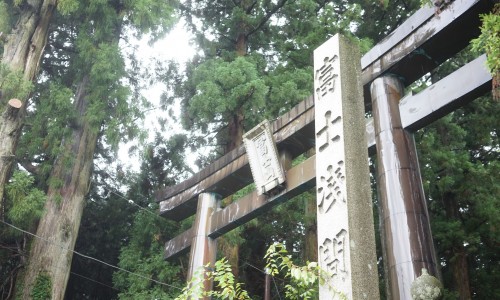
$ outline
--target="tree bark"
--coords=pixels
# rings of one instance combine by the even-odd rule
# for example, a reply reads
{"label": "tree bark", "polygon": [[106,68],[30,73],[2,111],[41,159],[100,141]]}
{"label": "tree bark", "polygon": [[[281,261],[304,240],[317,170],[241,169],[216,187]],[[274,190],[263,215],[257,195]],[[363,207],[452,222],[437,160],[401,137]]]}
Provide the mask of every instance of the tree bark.
{"label": "tree bark", "polygon": [[[451,257],[449,260],[453,275],[453,286],[459,294],[459,300],[467,300],[471,299],[470,281],[468,271],[468,265],[466,251],[462,241],[457,241],[453,246],[451,250]],[[445,193],[443,201],[445,207],[446,215],[450,220],[460,220],[460,213],[455,194],[451,193]]]}
{"label": "tree bark", "polygon": [[41,274],[47,274],[51,277],[52,291],[51,299],[63,299],[70,271],[74,248],[84,206],[84,197],[88,193],[93,164],[93,158],[96,146],[98,131],[90,126],[84,117],[88,104],[86,97],[86,91],[89,80],[86,76],[79,84],[75,97],[75,105],[81,120],[73,130],[71,138],[65,141],[65,154],[58,158],[51,174],[52,179],[61,180],[61,187],[51,186],[48,191],[48,199],[45,206],[45,213],[41,219],[36,233],[39,238],[34,239],[26,272],[23,291],[23,299],[29,299],[37,278]]}
{"label": "tree bark", "polygon": [[[55,8],[57,4],[57,0],[31,0],[20,13],[18,20],[11,32],[7,37],[1,62],[6,65],[13,71],[17,71],[22,72],[24,80],[32,82],[38,73],[39,65],[47,41],[49,25]],[[2,113],[0,119],[0,199],[3,199],[4,187],[8,179],[10,171],[14,162],[14,156],[21,131],[26,108],[26,105],[21,106],[19,110],[13,115],[9,114],[10,107],[5,99],[0,94],[0,101]]]}
{"label": "tree bark", "polygon": [[316,215],[317,207],[316,200],[314,196],[307,193],[308,196],[306,200],[305,209],[305,216],[306,220],[305,227],[305,252],[304,257],[306,261],[313,262],[318,262],[318,258],[317,229]]}
{"label": "tree bark", "polygon": [[241,110],[234,113],[234,114],[230,119],[228,125],[228,134],[226,146],[225,153],[228,153],[242,144],[242,138],[244,131],[243,123],[244,119],[244,115]]}
{"label": "tree bark", "polygon": [[[2,141],[0,144],[0,165],[3,166],[3,165],[7,166],[12,165],[14,160],[15,156],[9,147],[11,138],[15,134],[16,130],[15,121],[18,117],[22,104],[22,102],[20,106],[17,101],[21,102],[16,99],[11,99],[7,104],[5,110],[1,116],[1,120],[6,120],[0,123],[0,140]],[[4,205],[4,200],[3,195],[5,183],[7,179],[9,171],[8,169],[3,169],[2,167],[0,175],[1,182],[0,183],[0,209],[3,217]]]}

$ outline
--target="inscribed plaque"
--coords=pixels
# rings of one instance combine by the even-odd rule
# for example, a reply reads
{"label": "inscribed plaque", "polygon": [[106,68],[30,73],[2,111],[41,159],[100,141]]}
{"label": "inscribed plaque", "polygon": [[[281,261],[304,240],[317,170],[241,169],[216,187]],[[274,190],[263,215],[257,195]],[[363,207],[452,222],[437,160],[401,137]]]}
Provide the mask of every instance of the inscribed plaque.
{"label": "inscribed plaque", "polygon": [[279,161],[275,143],[271,131],[268,121],[264,121],[248,132],[243,135],[243,140],[248,157],[252,173],[258,194],[266,194],[283,183],[285,179],[284,173],[281,165]]}

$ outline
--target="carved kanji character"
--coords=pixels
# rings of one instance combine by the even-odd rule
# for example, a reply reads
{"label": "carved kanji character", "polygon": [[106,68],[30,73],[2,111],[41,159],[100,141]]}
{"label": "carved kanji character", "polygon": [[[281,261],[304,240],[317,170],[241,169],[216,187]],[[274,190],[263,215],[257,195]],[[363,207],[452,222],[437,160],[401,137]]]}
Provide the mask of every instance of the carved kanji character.
{"label": "carved kanji character", "polygon": [[256,145],[257,143],[256,147],[258,151],[259,159],[262,169],[262,176],[266,179],[264,180],[269,180],[275,177],[275,171],[272,165],[272,160],[271,156],[269,152],[268,146],[266,143],[267,140],[265,135],[261,135],[257,140]]}
{"label": "carved kanji character", "polygon": [[331,272],[332,277],[336,276],[340,276],[342,280],[346,279],[348,272],[346,265],[346,251],[348,251],[345,246],[346,246],[346,240],[347,232],[345,229],[341,229],[332,239],[326,238],[320,246],[319,251],[320,259],[326,266],[327,271]]}
{"label": "carved kanji character", "polygon": [[332,113],[330,110],[325,113],[325,125],[319,129],[316,135],[316,142],[319,146],[319,151],[321,152],[327,148],[330,144],[340,140],[342,132],[341,116],[336,116],[332,121]]}
{"label": "carved kanji character", "polygon": [[336,169],[331,165],[327,165],[326,173],[322,174],[318,174],[320,179],[318,183],[318,207],[319,213],[323,214],[328,212],[334,204],[340,201],[344,203],[346,202],[342,191],[345,178],[343,168],[344,163],[342,160],[337,163]]}
{"label": "carved kanji character", "polygon": [[316,69],[316,74],[315,78],[318,82],[316,90],[317,95],[319,101],[323,97],[330,92],[334,93],[335,84],[335,80],[338,76],[337,72],[335,72],[334,66],[334,62],[338,59],[338,55],[334,55],[334,56],[330,58],[325,56],[323,64],[317,71]]}

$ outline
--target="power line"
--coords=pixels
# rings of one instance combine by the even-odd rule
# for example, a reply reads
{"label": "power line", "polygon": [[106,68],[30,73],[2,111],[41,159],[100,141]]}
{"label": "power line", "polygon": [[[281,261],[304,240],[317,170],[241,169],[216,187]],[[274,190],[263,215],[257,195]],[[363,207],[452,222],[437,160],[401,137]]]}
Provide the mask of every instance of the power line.
{"label": "power line", "polygon": [[[77,273],[72,271],[70,273],[74,275],[85,279],[101,285],[115,290],[120,292],[121,290],[118,289],[102,282],[97,281],[93,279]],[[10,251],[20,255],[22,255],[24,254],[20,251],[14,248],[10,247],[2,247],[2,248]],[[62,267],[56,266],[55,266],[56,268],[63,269]]]}
{"label": "power line", "polygon": [[271,276],[271,277],[273,280],[274,285],[278,295],[279,299],[281,300],[281,298],[276,282],[274,276]]}
{"label": "power line", "polygon": [[152,214],[157,217],[159,217],[163,220],[165,219],[163,218],[162,218],[157,214],[150,210],[146,208],[141,206],[133,201],[133,200],[126,197],[112,190],[109,190],[109,192],[127,201],[128,203],[133,205],[144,211],[146,211],[151,214]]}
{"label": "power line", "polygon": [[[259,271],[264,274],[269,274],[263,270],[260,269],[254,266],[247,261],[243,260],[239,260],[243,262],[245,262],[244,263],[243,267],[245,264]],[[275,280],[275,276],[271,276],[272,279],[277,293],[278,294],[278,298],[281,300],[281,296],[277,285]],[[285,280],[278,278],[279,279],[283,281]]]}
{"label": "power line", "polygon": [[74,273],[76,272],[71,271],[70,273],[74,275],[85,279],[93,282],[104,286],[117,291],[121,292],[122,291],[114,287],[101,282],[97,281],[93,279],[80,274]]}
{"label": "power line", "polygon": [[127,273],[152,282],[165,286],[177,289],[182,291],[182,288],[159,281],[145,276],[141,274],[136,273],[111,264],[90,256],[86,255],[74,250],[72,250],[61,245],[32,233],[24,230],[12,224],[6,222],[0,219],[0,222],[10,227],[39,239],[45,242],[53,245],[58,247],[62,249],[73,253],[77,255],[97,262],[113,268]]}
{"label": "power line", "polygon": [[[146,211],[151,214],[160,219],[164,222],[167,220],[158,214],[154,212],[149,209],[142,206],[136,203],[131,199],[126,197],[120,193],[117,192],[118,189],[109,183],[104,180],[103,183],[107,188],[107,189],[110,193],[115,195],[122,199],[126,200],[128,203],[133,205],[144,211]],[[116,178],[111,178],[111,173],[114,177],[116,175],[109,171],[106,171],[102,169],[97,166],[98,169],[107,173],[110,179],[116,183]],[[148,202],[150,202],[150,198],[144,195],[139,193],[138,195],[144,200]]]}

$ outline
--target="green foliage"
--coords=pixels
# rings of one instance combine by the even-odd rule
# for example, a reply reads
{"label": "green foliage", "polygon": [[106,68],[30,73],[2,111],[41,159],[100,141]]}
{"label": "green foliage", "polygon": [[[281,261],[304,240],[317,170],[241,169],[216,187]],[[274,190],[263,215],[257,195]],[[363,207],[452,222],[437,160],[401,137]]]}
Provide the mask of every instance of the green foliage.
{"label": "green foliage", "polygon": [[1,0],[0,5],[0,33],[4,34],[0,37],[0,44],[2,44],[2,40],[4,37],[4,35],[8,34],[10,31],[10,15],[8,9],[7,3]]}
{"label": "green foliage", "polygon": [[487,55],[487,65],[491,73],[495,74],[500,71],[500,3],[496,3],[494,7],[492,12],[488,14],[482,14],[480,17],[482,22],[481,29],[481,33],[479,37],[471,41],[472,45],[472,49],[477,52],[485,52]]}
{"label": "green foliage", "polygon": [[428,6],[432,7],[433,5],[433,1],[431,0],[420,0],[420,3],[421,7]]}
{"label": "green foliage", "polygon": [[[317,299],[319,295],[318,284],[324,284],[328,282],[329,277],[327,273],[318,266],[317,262],[308,262],[303,266],[298,266],[293,262],[284,245],[279,243],[273,243],[268,249],[265,256],[266,260],[266,269],[272,276],[276,276],[280,274],[284,274],[286,278],[290,278],[290,283],[285,286],[286,294],[287,299]],[[339,294],[340,299],[346,299],[345,295]],[[334,287],[330,286],[328,287],[334,292]]]}
{"label": "green foliage", "polygon": [[13,71],[6,65],[0,62],[0,85],[1,97],[2,103],[7,103],[7,101],[13,98],[25,99],[28,95],[31,90],[32,90],[33,86],[31,82],[25,80],[22,73],[18,71]]}
{"label": "green foliage", "polygon": [[[163,257],[163,234],[167,232],[172,232],[172,224],[159,217],[152,211],[145,211],[141,210],[136,214],[132,229],[129,243],[121,249],[119,257],[119,266],[124,269],[131,271],[135,273],[144,275],[159,282],[175,286],[181,286],[179,274],[180,270],[178,266],[165,261]],[[120,299],[135,299],[156,297],[162,299],[171,299],[178,293],[172,287],[156,283],[145,278],[121,271],[117,271],[113,276],[114,286],[122,292],[118,295]]]}
{"label": "green foliage", "polygon": [[[279,243],[275,243],[269,247],[265,255],[266,262],[266,268],[271,276],[276,276],[283,275],[291,281],[286,286],[286,299],[318,299],[318,283],[324,284],[329,278],[328,274],[321,269],[316,262],[306,263],[305,267],[294,264],[284,245]],[[196,270],[191,280],[175,300],[195,299],[203,297],[212,297],[212,299],[250,299],[248,292],[242,289],[241,284],[236,282],[231,267],[224,257],[216,262],[212,271],[207,271],[213,268],[209,264]],[[214,291],[203,291],[204,285],[206,281],[213,281],[215,286]],[[346,299],[345,295],[338,293],[340,299]]]}
{"label": "green foliage", "polygon": [[39,273],[35,281],[34,286],[31,293],[31,296],[33,300],[47,300],[51,299],[52,282],[51,277],[46,273],[43,272]]}
{"label": "green foliage", "polygon": [[236,282],[230,266],[226,259],[222,259],[215,263],[215,270],[207,273],[207,277],[213,277],[215,285],[215,290],[208,294],[213,298],[218,299],[242,299],[240,300],[250,299],[247,292],[241,288],[242,284]]}
{"label": "green foliage", "polygon": [[59,0],[57,6],[58,11],[62,14],[65,15],[69,15],[72,13],[76,12],[79,8],[79,1],[75,0]]}
{"label": "green foliage", "polygon": [[313,73],[312,68],[308,67],[301,69],[286,70],[284,67],[280,66],[264,77],[269,90],[266,101],[266,109],[262,112],[270,119],[271,119],[288,111],[293,105],[309,96],[313,88],[312,85],[312,75]]}
{"label": "green foliage", "polygon": [[172,28],[177,19],[176,12],[174,9],[177,5],[177,1],[171,0],[167,1],[145,0],[138,1],[136,0],[128,0],[124,2],[126,7],[127,13],[126,19],[135,31],[137,37],[146,34],[150,34],[152,42],[162,37]]}
{"label": "green foliage", "polygon": [[10,208],[7,212],[7,216],[13,223],[22,228],[29,229],[29,227],[41,217],[46,199],[45,193],[35,188],[33,188],[34,178],[25,172],[19,171],[15,171],[10,181],[6,186],[7,195]]}
{"label": "green foliage", "polygon": [[492,262],[499,260],[497,246],[500,241],[497,229],[500,225],[500,218],[498,214],[500,207],[500,176],[500,143],[497,132],[498,116],[500,112],[500,105],[490,97],[483,97],[443,118],[422,130],[421,134],[417,134],[420,154],[419,158],[424,180],[424,188],[429,198],[429,208],[433,235],[442,269],[444,284],[452,295],[458,290],[457,285],[464,283],[454,281],[455,272],[465,272],[454,264],[461,255],[466,255],[471,293],[478,299],[491,299],[498,298],[500,291],[497,286],[491,283],[499,280],[497,274],[499,274],[498,264]]}
{"label": "green foliage", "polygon": [[268,90],[263,79],[259,78],[257,62],[251,57],[238,57],[234,61],[226,62],[220,59],[207,60],[206,62],[199,66],[193,76],[197,89],[197,93],[190,101],[190,113],[198,117],[198,122],[205,123],[215,120],[224,120],[230,118],[231,114],[237,111],[254,111],[248,116],[255,115],[264,108],[265,100],[265,96]]}
{"label": "green foliage", "polygon": [[496,3],[491,13],[481,15],[481,19],[482,23],[481,28],[481,33],[479,37],[471,41],[472,49],[477,52],[485,52],[487,56],[486,64],[493,78],[492,83],[492,88],[493,96],[496,100],[500,100],[500,3]]}
{"label": "green foliage", "polygon": [[154,1],[148,0],[119,2],[95,0],[76,1],[72,0],[65,0],[58,3],[60,15],[56,20],[63,25],[55,28],[55,33],[51,35],[49,43],[56,45],[53,52],[49,52],[43,62],[42,69],[48,77],[50,82],[59,82],[76,93],[75,87],[83,86],[87,103],[76,108],[78,118],[73,125],[80,125],[88,122],[93,131],[103,133],[103,141],[116,152],[118,144],[138,137],[144,138],[145,134],[135,121],[144,117],[143,111],[150,105],[138,92],[144,83],[141,77],[141,65],[136,61],[134,51],[126,54],[131,61],[129,70],[125,64],[125,50],[119,43],[123,32],[136,32],[137,37],[150,33],[152,38],[158,37],[172,28],[173,24],[176,19],[174,13],[175,1]]}
{"label": "green foliage", "polygon": [[[17,152],[18,157],[24,162],[29,161],[37,164],[37,173],[42,183],[48,177],[53,167],[55,158],[59,156],[64,149],[63,140],[68,139],[72,131],[72,128],[76,126],[76,115],[74,106],[72,102],[73,94],[72,90],[59,83],[54,81],[50,83],[38,85],[32,104],[26,118],[26,122],[29,129],[21,136]],[[48,184],[53,181],[52,185],[61,180],[51,179]],[[39,188],[45,188],[46,184],[39,184]],[[56,184],[60,186],[60,182]]]}
{"label": "green foliage", "polygon": [[[180,300],[197,299],[203,297],[211,297],[210,299],[250,300],[251,299],[246,291],[242,289],[242,284],[237,282],[236,281],[232,273],[230,265],[225,258],[224,258],[217,261],[214,266],[212,271],[204,271],[211,269],[210,264],[207,265],[196,270],[191,280],[183,290],[181,294],[175,299]],[[213,281],[215,286],[213,291],[203,291],[204,285],[206,281]]]}

